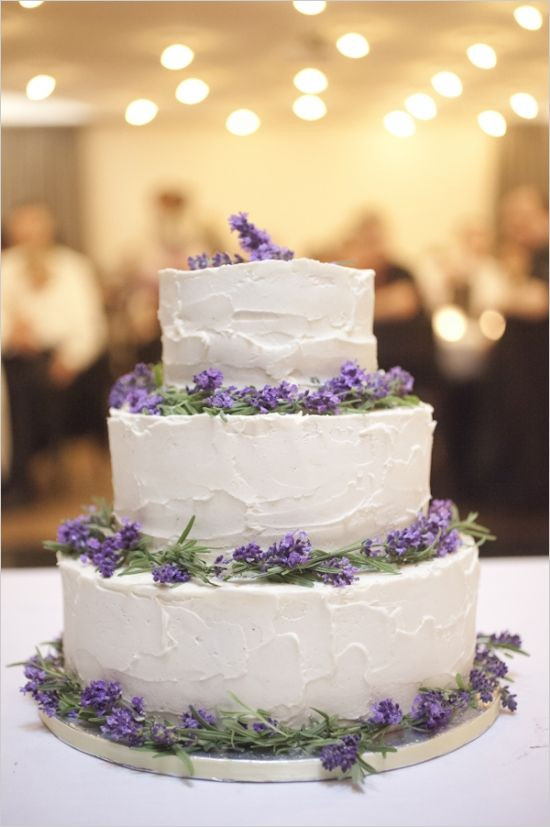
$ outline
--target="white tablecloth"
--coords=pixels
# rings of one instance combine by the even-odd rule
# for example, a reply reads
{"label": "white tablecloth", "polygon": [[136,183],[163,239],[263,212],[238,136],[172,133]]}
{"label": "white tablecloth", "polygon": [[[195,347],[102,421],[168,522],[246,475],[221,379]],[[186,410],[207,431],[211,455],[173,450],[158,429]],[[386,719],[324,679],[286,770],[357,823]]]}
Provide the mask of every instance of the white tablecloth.
{"label": "white tablecloth", "polygon": [[[519,704],[516,715],[501,715],[493,727],[476,741],[451,754],[425,764],[368,777],[361,793],[344,782],[277,784],[248,784],[187,781],[129,770],[80,753],[61,743],[39,723],[34,703],[18,692],[23,677],[20,668],[2,669],[3,701],[2,738],[2,825],[105,827],[189,825],[200,827],[300,825],[304,827],[368,825],[399,827],[509,827],[537,827],[548,824],[548,585],[546,559],[484,559],[483,563],[477,628],[487,632],[507,629],[521,634],[532,657],[513,660]],[[60,577],[55,569],[4,571],[2,587],[2,653],[4,664],[28,657],[38,642],[53,638],[62,628]]]}

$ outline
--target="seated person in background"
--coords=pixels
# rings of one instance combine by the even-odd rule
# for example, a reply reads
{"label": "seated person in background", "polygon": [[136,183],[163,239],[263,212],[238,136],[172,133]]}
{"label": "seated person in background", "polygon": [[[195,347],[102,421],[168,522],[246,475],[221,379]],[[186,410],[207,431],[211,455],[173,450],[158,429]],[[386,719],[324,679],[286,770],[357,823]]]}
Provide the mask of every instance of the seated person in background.
{"label": "seated person in background", "polygon": [[367,212],[361,216],[350,235],[343,245],[340,258],[351,266],[363,269],[370,268],[376,270],[375,287],[374,331],[378,342],[379,363],[384,369],[400,363],[414,374],[418,383],[431,378],[433,360],[431,330],[429,322],[423,311],[419,291],[411,272],[396,262],[392,253],[387,225],[382,216],[374,212]]}
{"label": "seated person in background", "polygon": [[54,220],[48,208],[41,204],[28,204],[14,210],[8,225],[8,237],[12,247],[4,251],[1,283],[3,364],[9,399],[11,430],[11,464],[6,495],[7,504],[24,502],[30,498],[29,461],[33,453],[41,447],[53,447],[69,432],[77,430],[98,430],[103,427],[104,388],[103,383],[105,362],[102,358],[106,344],[106,325],[101,292],[90,263],[84,256],[55,242]]}

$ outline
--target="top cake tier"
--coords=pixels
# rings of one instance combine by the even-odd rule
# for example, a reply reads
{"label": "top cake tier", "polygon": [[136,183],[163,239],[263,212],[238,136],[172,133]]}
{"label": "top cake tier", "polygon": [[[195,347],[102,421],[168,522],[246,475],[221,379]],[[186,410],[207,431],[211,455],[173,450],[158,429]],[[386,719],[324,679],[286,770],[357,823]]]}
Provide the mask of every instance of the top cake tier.
{"label": "top cake tier", "polygon": [[193,375],[213,365],[222,370],[226,383],[251,384],[277,383],[284,379],[301,384],[309,384],[312,378],[325,379],[336,374],[344,360],[356,359],[365,370],[376,370],[376,340],[372,331],[374,296],[374,271],[356,269],[302,258],[291,260],[262,260],[189,271],[167,270],[160,271],[160,302],[159,317],[162,329],[165,383],[180,386],[191,383]]}

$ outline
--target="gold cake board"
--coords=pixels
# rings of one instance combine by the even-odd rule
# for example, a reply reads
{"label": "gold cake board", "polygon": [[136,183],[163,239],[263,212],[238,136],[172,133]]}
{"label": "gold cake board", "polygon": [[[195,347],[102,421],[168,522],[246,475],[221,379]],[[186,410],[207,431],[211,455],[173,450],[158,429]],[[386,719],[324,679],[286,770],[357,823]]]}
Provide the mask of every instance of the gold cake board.
{"label": "gold cake board", "polygon": [[[339,771],[324,770],[318,758],[259,757],[252,755],[237,758],[196,754],[191,756],[194,772],[192,777],[204,780],[254,782],[291,782],[324,780],[342,777]],[[468,711],[464,719],[441,732],[428,737],[411,734],[410,740],[396,746],[396,752],[380,753],[364,753],[363,758],[378,772],[411,766],[452,752],[479,737],[493,724],[499,713],[499,700],[498,695],[493,702],[482,710]],[[59,739],[75,749],[110,762],[134,769],[167,775],[187,778],[191,776],[181,759],[169,754],[155,757],[152,751],[131,748],[108,740],[84,729],[77,724],[67,723],[39,712],[40,717],[45,726]]]}

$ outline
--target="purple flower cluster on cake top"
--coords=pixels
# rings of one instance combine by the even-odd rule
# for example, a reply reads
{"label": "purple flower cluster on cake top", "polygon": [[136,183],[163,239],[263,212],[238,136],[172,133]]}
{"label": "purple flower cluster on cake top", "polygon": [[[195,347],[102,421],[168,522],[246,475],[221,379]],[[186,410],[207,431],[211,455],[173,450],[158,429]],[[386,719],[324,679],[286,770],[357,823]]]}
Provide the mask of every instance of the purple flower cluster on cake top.
{"label": "purple flower cluster on cake top", "polygon": [[347,361],[342,365],[338,375],[322,383],[303,389],[285,379],[276,385],[237,387],[233,385],[225,386],[223,374],[218,368],[210,367],[194,375],[192,385],[182,389],[158,386],[153,369],[143,364],[137,365],[134,372],[125,375],[116,382],[109,397],[110,406],[134,413],[157,415],[207,413],[211,415],[222,414],[254,415],[274,412],[329,415],[368,410],[405,404],[416,404],[420,401],[412,395],[414,381],[411,375],[399,366],[386,371],[366,372],[354,361]]}
{"label": "purple flower cluster on cake top", "polygon": [[442,557],[454,552],[461,546],[460,532],[455,528],[450,528],[451,523],[457,518],[453,512],[453,503],[449,500],[439,500],[435,499],[430,502],[427,515],[420,514],[412,524],[404,528],[390,532],[383,541],[377,540],[366,540],[363,544],[363,551],[367,556],[376,558],[383,556],[396,561],[404,560],[409,556],[415,556],[418,560],[420,554],[429,549],[436,557]]}
{"label": "purple flower cluster on cake top", "polygon": [[77,553],[82,563],[92,563],[103,577],[109,578],[122,563],[126,555],[130,550],[138,548],[143,538],[139,523],[123,519],[121,523],[115,524],[111,513],[106,517],[94,507],[91,507],[87,514],[62,522],[58,528],[57,543],[52,544],[57,551]]}
{"label": "purple flower cluster on cake top", "polygon": [[[248,220],[248,213],[244,212],[230,215],[228,221],[230,230],[237,233],[240,247],[248,256],[250,261],[275,259],[280,260],[291,260],[294,256],[293,251],[275,244],[266,230],[259,228]],[[194,270],[241,263],[246,260],[239,254],[232,256],[226,252],[217,252],[211,258],[205,253],[189,257],[187,261],[190,270]]]}

